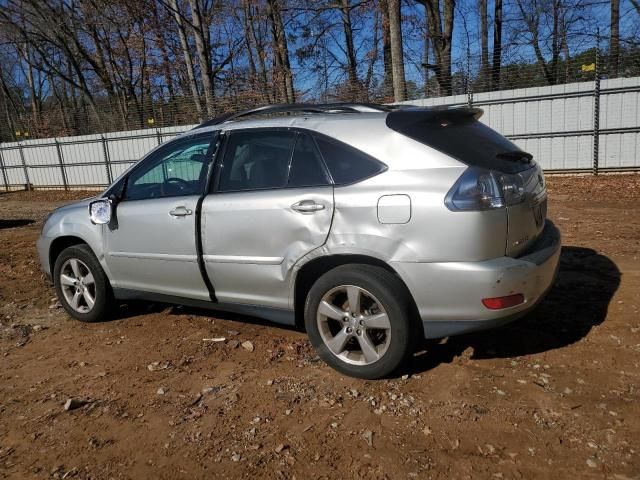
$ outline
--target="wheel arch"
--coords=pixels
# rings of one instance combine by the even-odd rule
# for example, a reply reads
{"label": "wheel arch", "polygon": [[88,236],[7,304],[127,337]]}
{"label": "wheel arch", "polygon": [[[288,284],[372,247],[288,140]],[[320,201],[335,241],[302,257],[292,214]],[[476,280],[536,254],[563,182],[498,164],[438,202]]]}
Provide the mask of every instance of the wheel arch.
{"label": "wheel arch", "polygon": [[49,254],[48,256],[50,271],[53,277],[54,267],[56,260],[62,251],[71,246],[84,244],[91,248],[88,242],[80,237],[72,235],[66,235],[55,238],[51,243],[49,247]]}
{"label": "wheel arch", "polygon": [[345,265],[368,265],[381,267],[393,274],[398,278],[406,290],[411,302],[411,310],[416,319],[420,319],[417,306],[410,291],[405,283],[396,270],[391,267],[388,263],[378,258],[372,256],[361,254],[333,254],[318,257],[311,260],[301,266],[295,277],[294,292],[294,302],[295,322],[296,328],[304,329],[304,311],[306,298],[312,286],[318,278],[333,269]]}

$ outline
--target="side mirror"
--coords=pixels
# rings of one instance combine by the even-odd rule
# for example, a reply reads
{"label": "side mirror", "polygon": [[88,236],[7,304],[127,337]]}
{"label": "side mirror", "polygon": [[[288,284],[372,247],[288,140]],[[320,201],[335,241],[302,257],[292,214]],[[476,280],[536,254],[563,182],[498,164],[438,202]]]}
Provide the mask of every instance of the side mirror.
{"label": "side mirror", "polygon": [[112,214],[112,203],[111,199],[101,199],[93,201],[89,204],[89,209],[90,219],[93,224],[106,224],[110,223]]}

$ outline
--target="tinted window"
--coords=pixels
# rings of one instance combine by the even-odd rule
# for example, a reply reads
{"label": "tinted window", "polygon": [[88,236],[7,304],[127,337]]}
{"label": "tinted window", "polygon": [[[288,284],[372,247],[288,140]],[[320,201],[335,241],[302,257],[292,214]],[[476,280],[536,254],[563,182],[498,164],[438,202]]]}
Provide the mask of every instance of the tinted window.
{"label": "tinted window", "polygon": [[316,140],[322,154],[322,156],[336,184],[348,184],[363,180],[383,171],[385,167],[382,163],[355,149],[346,145],[319,137]]}
{"label": "tinted window", "polygon": [[295,187],[321,185],[325,185],[329,183],[325,172],[325,168],[322,161],[313,139],[308,134],[300,134],[297,139],[290,167],[288,186]]}
{"label": "tinted window", "polygon": [[289,166],[296,137],[294,132],[261,132],[232,132],[227,144],[218,191],[236,191],[275,188],[281,188],[287,186]]}
{"label": "tinted window", "polygon": [[199,136],[172,142],[161,149],[132,172],[127,181],[125,199],[133,200],[174,196],[200,194],[204,188],[210,159],[209,150],[212,139],[211,135]]}
{"label": "tinted window", "polygon": [[[532,167],[529,162],[530,156],[509,140],[492,129],[469,115],[456,114],[455,110],[450,112],[444,112],[437,116],[420,118],[421,111],[411,112],[401,112],[393,113],[398,118],[397,122],[386,120],[391,128],[409,137],[457,159],[468,165],[497,170],[507,173],[516,173]],[[402,114],[407,120],[402,122]]]}

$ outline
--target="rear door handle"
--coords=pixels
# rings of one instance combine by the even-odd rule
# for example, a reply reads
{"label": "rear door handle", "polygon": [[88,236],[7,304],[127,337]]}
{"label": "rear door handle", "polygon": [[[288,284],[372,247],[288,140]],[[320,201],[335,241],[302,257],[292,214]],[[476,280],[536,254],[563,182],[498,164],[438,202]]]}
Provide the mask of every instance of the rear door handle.
{"label": "rear door handle", "polygon": [[325,205],[317,203],[313,200],[302,200],[291,205],[292,210],[301,213],[307,214],[316,212],[325,209]]}
{"label": "rear door handle", "polygon": [[169,212],[169,216],[170,215],[174,217],[182,217],[190,215],[193,213],[191,209],[187,209],[186,207],[182,206],[178,206]]}

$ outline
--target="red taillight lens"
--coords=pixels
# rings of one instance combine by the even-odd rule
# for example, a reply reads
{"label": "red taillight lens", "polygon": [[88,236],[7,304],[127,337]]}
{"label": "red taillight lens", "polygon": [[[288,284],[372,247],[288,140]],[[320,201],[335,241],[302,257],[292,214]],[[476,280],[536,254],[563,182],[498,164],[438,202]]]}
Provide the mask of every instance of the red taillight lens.
{"label": "red taillight lens", "polygon": [[515,294],[507,296],[500,297],[488,298],[482,299],[482,303],[486,308],[494,310],[502,309],[512,307],[520,304],[524,302],[524,294]]}

